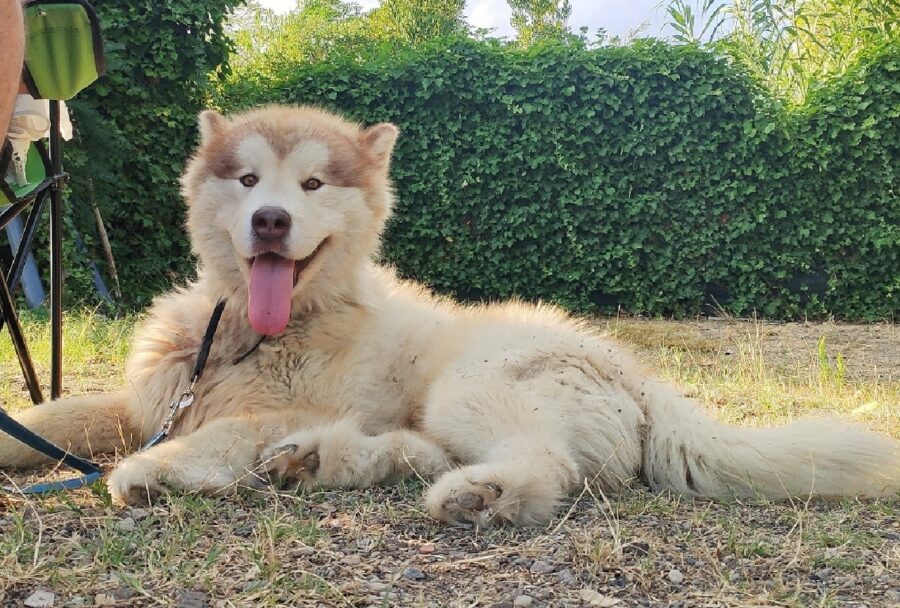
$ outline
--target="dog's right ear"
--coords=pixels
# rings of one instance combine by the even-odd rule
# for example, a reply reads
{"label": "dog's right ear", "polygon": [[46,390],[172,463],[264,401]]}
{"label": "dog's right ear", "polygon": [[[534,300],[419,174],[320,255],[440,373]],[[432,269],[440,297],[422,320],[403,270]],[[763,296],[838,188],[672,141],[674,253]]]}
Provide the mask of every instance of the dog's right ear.
{"label": "dog's right ear", "polygon": [[218,136],[225,131],[226,123],[226,118],[214,110],[204,110],[199,115],[199,125],[201,145],[206,145]]}

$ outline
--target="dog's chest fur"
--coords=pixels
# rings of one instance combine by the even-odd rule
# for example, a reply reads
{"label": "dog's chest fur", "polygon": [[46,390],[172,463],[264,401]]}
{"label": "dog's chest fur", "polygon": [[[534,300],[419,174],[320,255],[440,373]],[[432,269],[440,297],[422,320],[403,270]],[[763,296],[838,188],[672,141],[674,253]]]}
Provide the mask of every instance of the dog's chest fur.
{"label": "dog's chest fur", "polygon": [[410,387],[418,384],[414,362],[403,364],[403,343],[369,339],[377,322],[366,310],[351,307],[331,312],[326,316],[294,319],[282,335],[265,339],[257,349],[235,365],[223,360],[209,376],[205,400],[211,409],[218,409],[218,403],[230,411],[236,402],[241,402],[251,411],[289,410],[302,416],[304,410],[337,417],[352,415],[360,417],[367,431],[378,432],[397,426],[397,420],[413,419],[422,396],[409,391]]}

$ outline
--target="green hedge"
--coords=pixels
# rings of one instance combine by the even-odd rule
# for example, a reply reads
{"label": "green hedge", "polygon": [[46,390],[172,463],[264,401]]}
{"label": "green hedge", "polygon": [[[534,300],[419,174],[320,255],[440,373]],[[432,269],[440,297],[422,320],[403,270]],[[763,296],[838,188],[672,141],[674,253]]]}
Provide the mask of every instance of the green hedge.
{"label": "green hedge", "polygon": [[124,301],[130,307],[139,307],[193,270],[194,262],[183,229],[183,207],[177,181],[186,158],[196,142],[196,114],[207,105],[215,74],[226,61],[231,45],[222,28],[228,10],[243,0],[136,0],[91,0],[101,22],[107,58],[108,73],[70,102],[77,136],[66,148],[66,169],[72,174],[68,211],[67,272],[66,294],[68,302],[90,300],[93,292],[85,265],[86,255],[75,252],[71,230],[76,227],[85,237],[93,259],[102,266],[103,254],[98,244],[90,202],[95,200],[103,215],[119,273]]}
{"label": "green hedge", "polygon": [[900,209],[897,199],[900,151],[900,65],[897,46],[880,49],[845,77],[818,92],[804,108],[789,112],[778,107],[727,61],[695,47],[646,42],[591,50],[570,44],[523,51],[493,43],[464,41],[360,63],[358,59],[298,67],[291,77],[276,83],[248,77],[232,80],[221,103],[230,109],[271,101],[325,105],[365,122],[391,120],[402,128],[393,171],[400,202],[388,232],[383,256],[409,275],[467,300],[517,296],[555,301],[575,310],[685,315],[719,306],[739,316],[753,312],[781,318],[830,314],[854,320],[893,317],[900,288]]}

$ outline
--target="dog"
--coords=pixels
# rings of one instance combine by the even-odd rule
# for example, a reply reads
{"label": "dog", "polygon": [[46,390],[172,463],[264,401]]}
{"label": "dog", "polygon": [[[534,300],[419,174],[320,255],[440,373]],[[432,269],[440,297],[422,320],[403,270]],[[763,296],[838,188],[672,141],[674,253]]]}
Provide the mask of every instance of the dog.
{"label": "dog", "polygon": [[[53,441],[80,455],[138,448],[162,426],[173,399],[187,388],[201,340],[217,300],[227,301],[193,405],[180,411],[169,440],[121,459],[108,478],[109,492],[118,503],[133,504],[165,489],[214,493],[276,477],[307,486],[362,488],[414,475],[432,480],[424,495],[428,513],[443,522],[484,527],[494,524],[541,525],[552,519],[566,496],[589,483],[609,493],[621,490],[636,479],[690,496],[723,499],[740,497],[889,496],[900,489],[900,443],[862,428],[830,420],[799,421],[779,428],[744,428],[718,423],[672,386],[648,374],[626,348],[594,332],[555,307],[518,302],[465,306],[435,295],[372,261],[394,201],[388,168],[399,129],[387,123],[364,127],[317,108],[268,106],[227,117],[209,110],[199,116],[200,142],[181,179],[192,246],[200,261],[197,280],[156,300],[135,336],[122,390],[112,394],[61,399],[20,412],[16,419]],[[0,437],[0,467],[34,467],[42,457],[6,437]]]}

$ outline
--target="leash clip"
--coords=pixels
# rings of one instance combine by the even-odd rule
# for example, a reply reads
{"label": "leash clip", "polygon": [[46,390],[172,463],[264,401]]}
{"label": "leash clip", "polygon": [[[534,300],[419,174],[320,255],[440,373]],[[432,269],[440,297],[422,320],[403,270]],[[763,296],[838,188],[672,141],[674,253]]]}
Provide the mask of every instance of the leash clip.
{"label": "leash clip", "polygon": [[194,387],[197,379],[193,379],[189,387],[170,403],[169,407],[169,411],[160,429],[141,447],[139,451],[143,451],[160,443],[167,438],[171,431],[178,413],[192,405],[195,399]]}
{"label": "leash clip", "polygon": [[180,395],[180,397],[172,402],[171,407],[179,410],[187,408],[193,404],[195,397],[193,390],[193,382],[191,386]]}

